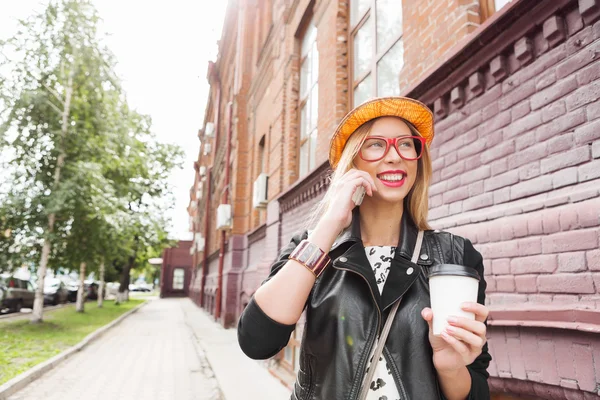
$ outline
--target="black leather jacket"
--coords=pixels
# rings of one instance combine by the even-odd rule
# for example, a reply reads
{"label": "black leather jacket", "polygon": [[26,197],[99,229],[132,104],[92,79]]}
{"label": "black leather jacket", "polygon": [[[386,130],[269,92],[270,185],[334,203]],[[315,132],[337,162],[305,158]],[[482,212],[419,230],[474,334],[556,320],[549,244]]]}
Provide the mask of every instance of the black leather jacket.
{"label": "black leather jacket", "polygon": [[[329,254],[333,262],[316,281],[306,304],[306,321],[300,353],[300,367],[291,400],[357,400],[368,361],[376,339],[384,324],[392,304],[402,295],[402,301],[393,323],[384,350],[384,355],[390,367],[401,398],[415,400],[443,399],[432,360],[432,350],[428,338],[428,326],[421,316],[421,309],[430,306],[427,268],[440,263],[461,264],[475,268],[482,278],[479,288],[478,302],[484,305],[486,284],[484,279],[482,257],[473,247],[469,240],[444,232],[426,230],[420,256],[416,266],[411,261],[418,231],[406,211],[402,220],[401,237],[381,296],[361,239],[358,212],[356,207],[351,226],[339,235]],[[240,317],[238,328],[238,340],[243,351],[251,358],[264,359],[272,357],[285,347],[295,326],[281,324],[269,318],[252,299]],[[468,368],[473,380],[468,399],[481,400],[490,399],[487,368],[491,359],[486,344],[481,355]],[[309,235],[305,232],[293,237],[272,267],[269,279],[282,269],[294,248]],[[406,273],[410,267],[419,273]]]}

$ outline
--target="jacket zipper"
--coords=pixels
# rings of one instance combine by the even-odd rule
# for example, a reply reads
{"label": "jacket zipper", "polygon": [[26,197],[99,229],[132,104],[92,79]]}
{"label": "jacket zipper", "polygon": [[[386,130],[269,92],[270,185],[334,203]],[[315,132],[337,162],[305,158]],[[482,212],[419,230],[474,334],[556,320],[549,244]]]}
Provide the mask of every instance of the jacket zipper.
{"label": "jacket zipper", "polygon": [[306,398],[310,400],[312,397],[314,391],[314,387],[313,382],[314,377],[312,376],[313,372],[313,368],[311,362],[311,361],[307,356],[307,365],[309,380],[308,378],[309,385],[309,389],[308,394]]}
{"label": "jacket zipper", "polygon": [[[360,364],[359,369],[360,374],[358,374],[359,380],[358,391],[355,395],[356,387],[356,382],[352,387],[349,398],[353,398],[356,399],[360,393],[361,385],[364,379],[364,372],[366,368],[366,364],[368,363],[368,358],[370,354],[373,347],[374,342],[374,338],[372,336],[369,340],[368,350],[366,353],[366,357],[367,361]],[[360,274],[352,270],[340,267],[333,265],[336,269],[350,272],[355,274],[359,276],[366,282],[372,297],[373,301],[378,312],[377,328],[375,337],[377,337],[379,333],[382,316],[381,311],[375,297],[372,289],[368,281]]]}
{"label": "jacket zipper", "polygon": [[384,347],[383,355],[386,360],[387,363],[392,367],[393,375],[394,380],[397,385],[399,393],[401,399],[408,399],[408,395],[407,395],[399,373],[397,369],[397,367],[393,362],[391,356],[388,356],[389,352],[390,351],[385,348]]}

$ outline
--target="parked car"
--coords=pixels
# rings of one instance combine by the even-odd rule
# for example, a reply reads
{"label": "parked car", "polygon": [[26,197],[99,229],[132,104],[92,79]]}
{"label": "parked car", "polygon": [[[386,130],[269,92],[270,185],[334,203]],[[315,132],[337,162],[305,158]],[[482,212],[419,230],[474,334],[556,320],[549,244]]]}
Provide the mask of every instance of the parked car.
{"label": "parked car", "polygon": [[139,283],[141,284],[130,284],[129,287],[129,291],[132,292],[151,292],[152,290],[152,286],[148,284],[144,283]]}
{"label": "parked car", "polygon": [[110,295],[115,296],[118,294],[119,286],[120,288],[120,283],[118,282],[110,282],[106,283],[107,296]]}
{"label": "parked car", "polygon": [[67,301],[70,302],[76,302],[77,298],[77,294],[79,285],[78,281],[69,277],[64,277],[66,278],[62,278],[62,281],[65,286],[67,290]]}
{"label": "parked car", "polygon": [[33,308],[33,305],[35,297],[35,290],[33,284],[29,281],[17,278],[8,274],[0,275],[0,309],[8,308],[11,312],[17,312],[21,310],[21,308]]}
{"label": "parked car", "polygon": [[55,305],[65,303],[67,302],[69,295],[69,291],[64,283],[60,279],[56,278],[46,278],[44,284],[44,304],[51,304]]}
{"label": "parked car", "polygon": [[[85,280],[84,283],[85,292],[87,295],[87,299],[92,300],[96,300],[98,299],[99,291],[99,282],[98,282],[91,280]],[[107,290],[105,286],[103,297],[105,300],[107,295]]]}

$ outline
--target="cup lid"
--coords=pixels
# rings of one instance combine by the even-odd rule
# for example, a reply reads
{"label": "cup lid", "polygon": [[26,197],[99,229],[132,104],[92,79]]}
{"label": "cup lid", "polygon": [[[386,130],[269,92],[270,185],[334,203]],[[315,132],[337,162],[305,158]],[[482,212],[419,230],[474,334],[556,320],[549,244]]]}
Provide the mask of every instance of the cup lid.
{"label": "cup lid", "polygon": [[441,264],[429,268],[429,277],[438,276],[449,276],[447,275],[455,276],[464,276],[473,278],[479,281],[480,277],[477,271],[473,268],[460,265],[452,264]]}

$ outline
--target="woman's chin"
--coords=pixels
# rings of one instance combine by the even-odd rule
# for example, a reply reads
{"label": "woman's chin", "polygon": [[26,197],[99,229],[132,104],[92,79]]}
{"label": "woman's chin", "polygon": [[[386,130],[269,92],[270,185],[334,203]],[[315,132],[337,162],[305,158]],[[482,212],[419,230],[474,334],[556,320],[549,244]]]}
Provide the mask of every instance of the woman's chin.
{"label": "woman's chin", "polygon": [[[368,199],[380,204],[385,204],[396,205],[404,201],[406,194],[404,193],[385,193],[382,191],[376,193],[372,198]],[[367,198],[365,196],[365,201]]]}

